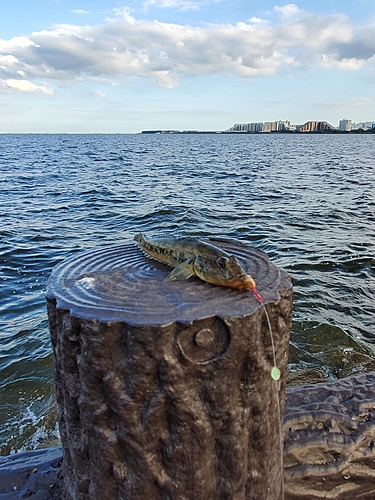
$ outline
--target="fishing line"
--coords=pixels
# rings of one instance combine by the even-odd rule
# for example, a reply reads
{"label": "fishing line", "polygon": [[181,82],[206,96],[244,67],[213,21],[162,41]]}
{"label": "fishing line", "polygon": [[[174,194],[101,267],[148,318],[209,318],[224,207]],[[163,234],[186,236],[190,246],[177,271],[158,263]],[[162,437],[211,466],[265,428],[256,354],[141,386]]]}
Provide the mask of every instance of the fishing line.
{"label": "fishing line", "polygon": [[281,494],[282,500],[286,499],[285,498],[284,483],[284,446],[282,430],[281,415],[281,408],[279,394],[281,373],[279,368],[277,366],[275,345],[274,340],[273,333],[269,316],[262,297],[260,295],[254,287],[253,290],[254,293],[258,299],[264,311],[268,326],[271,341],[273,357],[273,366],[271,372],[271,377],[275,383],[276,393],[276,398],[278,414],[279,438],[280,459],[281,467]]}
{"label": "fishing line", "polygon": [[266,308],[262,300],[261,304],[265,313],[269,329],[272,347],[274,365],[271,371],[271,378],[274,380],[276,389],[276,397],[278,414],[279,434],[280,461],[281,465],[281,486],[282,500],[284,500],[284,453],[283,455],[284,446],[282,430],[281,415],[281,408],[279,395],[280,383],[280,378],[281,374],[276,361],[276,354],[273,335],[272,329],[268,313]]}

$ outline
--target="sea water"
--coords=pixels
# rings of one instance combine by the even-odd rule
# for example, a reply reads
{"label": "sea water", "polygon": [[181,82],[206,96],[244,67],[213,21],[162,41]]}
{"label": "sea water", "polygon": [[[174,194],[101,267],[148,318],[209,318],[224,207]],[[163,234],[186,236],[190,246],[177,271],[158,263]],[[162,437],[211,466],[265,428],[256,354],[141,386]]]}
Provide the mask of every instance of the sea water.
{"label": "sea water", "polygon": [[275,264],[286,269],[292,278],[294,290],[294,306],[288,378],[290,384],[324,381],[375,369],[375,160],[375,135],[233,134],[141,134],[137,135],[0,135],[0,455],[53,444],[58,440],[54,399],[52,354],[45,303],[46,283],[53,267],[62,260],[84,250],[131,240],[137,231],[160,235],[205,237],[216,236],[236,239],[266,252]]}

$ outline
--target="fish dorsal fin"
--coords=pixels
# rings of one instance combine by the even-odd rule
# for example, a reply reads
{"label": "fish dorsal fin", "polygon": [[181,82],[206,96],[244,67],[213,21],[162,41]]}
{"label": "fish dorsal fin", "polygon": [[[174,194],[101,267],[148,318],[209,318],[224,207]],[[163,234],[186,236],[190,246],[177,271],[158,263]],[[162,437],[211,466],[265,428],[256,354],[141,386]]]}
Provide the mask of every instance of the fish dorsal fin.
{"label": "fish dorsal fin", "polygon": [[175,269],[174,267],[173,271],[166,277],[165,281],[179,280],[185,280],[191,277],[197,273],[195,273],[194,264],[194,258],[191,258],[179,264]]}

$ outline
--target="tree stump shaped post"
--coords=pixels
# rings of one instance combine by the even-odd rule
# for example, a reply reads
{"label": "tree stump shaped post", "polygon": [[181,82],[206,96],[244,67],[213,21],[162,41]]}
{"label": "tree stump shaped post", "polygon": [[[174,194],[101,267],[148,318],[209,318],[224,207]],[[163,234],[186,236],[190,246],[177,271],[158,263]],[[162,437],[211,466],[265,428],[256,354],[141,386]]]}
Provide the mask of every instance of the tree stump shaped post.
{"label": "tree stump shaped post", "polygon": [[263,252],[229,240],[209,239],[212,243],[237,256],[255,280],[268,312],[273,332],[277,363],[282,375],[278,382],[272,381],[273,353],[270,333],[264,310],[252,291],[239,291],[210,285],[196,278],[181,282],[165,282],[169,267],[147,256],[133,243],[101,248],[74,256],[55,267],[48,283],[47,301],[55,368],[55,380],[59,425],[63,450],[64,491],[60,495],[67,500],[221,500],[281,500],[283,475],[277,395],[283,410],[292,308],[292,287],[288,276],[271,263]]}

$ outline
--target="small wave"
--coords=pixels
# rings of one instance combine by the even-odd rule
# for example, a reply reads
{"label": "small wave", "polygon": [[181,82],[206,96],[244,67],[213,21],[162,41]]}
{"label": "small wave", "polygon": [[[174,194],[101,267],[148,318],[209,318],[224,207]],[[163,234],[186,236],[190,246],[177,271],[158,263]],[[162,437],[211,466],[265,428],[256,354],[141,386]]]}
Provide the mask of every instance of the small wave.
{"label": "small wave", "polygon": [[[48,408],[40,408],[37,401],[26,404],[21,399],[20,405],[23,409],[18,409],[17,416],[8,420],[1,433],[3,438],[0,447],[0,455],[3,456],[38,449],[57,446],[60,446],[60,437],[56,417],[56,412],[54,404],[51,400]],[[15,433],[12,428],[12,423],[18,427]]]}

